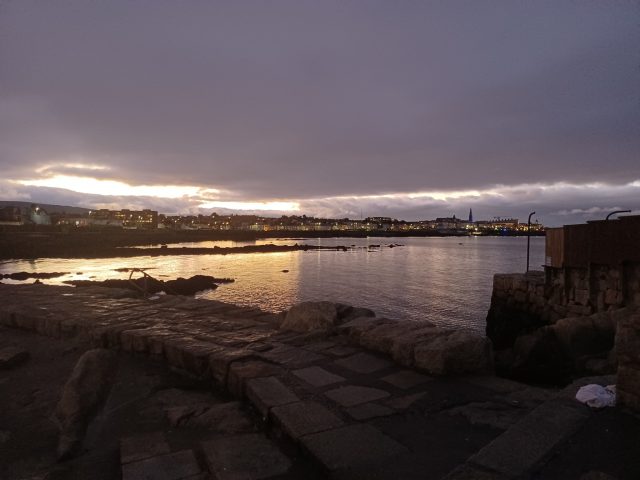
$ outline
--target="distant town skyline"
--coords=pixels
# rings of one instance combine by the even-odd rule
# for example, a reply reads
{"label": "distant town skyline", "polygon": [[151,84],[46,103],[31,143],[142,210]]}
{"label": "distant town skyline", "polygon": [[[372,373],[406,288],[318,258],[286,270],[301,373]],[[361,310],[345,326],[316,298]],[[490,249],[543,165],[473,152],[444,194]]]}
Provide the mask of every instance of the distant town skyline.
{"label": "distant town skyline", "polygon": [[376,1],[171,2],[165,0],[37,2],[28,0],[0,5],[0,199],[101,208],[153,209],[167,214],[254,213],[267,216],[296,214],[330,218],[385,216],[413,221],[455,214],[464,218],[471,207],[476,218],[511,216],[525,220],[531,210],[548,227],[599,219],[620,208],[640,214],[640,126],[638,57],[640,6],[637,2],[509,1],[468,1],[399,3]]}

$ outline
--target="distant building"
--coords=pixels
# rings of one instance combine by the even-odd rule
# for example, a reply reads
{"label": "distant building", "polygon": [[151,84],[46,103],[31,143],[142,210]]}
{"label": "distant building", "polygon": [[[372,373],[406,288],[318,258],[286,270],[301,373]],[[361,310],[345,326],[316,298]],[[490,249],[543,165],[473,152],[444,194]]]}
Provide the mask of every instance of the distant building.
{"label": "distant building", "polygon": [[23,218],[22,211],[19,207],[13,206],[7,206],[0,209],[0,225],[23,225]]}

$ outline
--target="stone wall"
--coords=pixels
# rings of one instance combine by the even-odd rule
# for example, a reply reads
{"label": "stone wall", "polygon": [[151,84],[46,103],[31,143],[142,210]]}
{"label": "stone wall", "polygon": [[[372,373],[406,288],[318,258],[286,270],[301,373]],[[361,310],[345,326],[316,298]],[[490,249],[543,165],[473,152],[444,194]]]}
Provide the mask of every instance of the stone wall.
{"label": "stone wall", "polygon": [[526,274],[495,274],[494,279],[493,292],[490,310],[487,317],[487,334],[492,340],[497,349],[511,345],[517,336],[530,332],[542,326],[552,324],[562,318],[587,316],[631,305],[640,305],[640,262],[628,262],[619,265],[611,266],[592,264],[585,268],[571,267],[558,268],[546,267],[544,272],[530,272]]}
{"label": "stone wall", "polygon": [[640,411],[640,312],[623,319],[619,322],[616,336],[616,350],[618,362],[617,397],[618,405]]}

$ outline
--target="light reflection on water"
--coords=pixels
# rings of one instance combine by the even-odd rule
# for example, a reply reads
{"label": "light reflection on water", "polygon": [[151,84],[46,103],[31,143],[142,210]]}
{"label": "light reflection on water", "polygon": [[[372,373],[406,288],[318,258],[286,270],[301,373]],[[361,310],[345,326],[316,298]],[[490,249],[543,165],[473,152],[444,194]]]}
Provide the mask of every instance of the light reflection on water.
{"label": "light reflection on water", "polygon": [[[27,272],[71,272],[63,277],[43,281],[54,285],[70,279],[87,279],[126,278],[129,274],[113,271],[118,268],[150,268],[149,275],[160,278],[188,277],[197,274],[235,278],[235,283],[222,285],[216,290],[202,293],[198,296],[276,311],[288,308],[294,303],[305,300],[330,300],[371,308],[379,315],[415,321],[429,320],[439,325],[460,327],[482,331],[490,300],[493,273],[524,272],[526,265],[526,237],[368,238],[367,238],[336,238],[283,240],[269,239],[252,242],[203,242],[179,246],[225,247],[260,243],[358,246],[381,245],[379,249],[358,248],[350,251],[303,251],[268,253],[216,255],[191,255],[98,259],[43,259],[32,261],[11,261],[0,264],[0,273]],[[531,241],[531,267],[540,270],[544,257],[544,238],[534,237]],[[404,245],[397,248],[387,248],[392,243]]]}

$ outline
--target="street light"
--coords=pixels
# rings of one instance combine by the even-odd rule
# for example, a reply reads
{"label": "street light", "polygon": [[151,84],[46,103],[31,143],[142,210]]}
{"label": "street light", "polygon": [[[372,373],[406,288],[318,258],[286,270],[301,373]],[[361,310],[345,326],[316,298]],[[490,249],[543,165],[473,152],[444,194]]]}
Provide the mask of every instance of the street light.
{"label": "street light", "polygon": [[531,218],[536,212],[534,211],[529,214],[528,218],[527,239],[527,263],[526,272],[530,271],[529,270],[530,252],[530,232]]}
{"label": "street light", "polygon": [[632,211],[630,210],[618,210],[610,213],[606,216],[605,220],[609,220],[610,217],[615,214],[624,213],[629,213]]}

